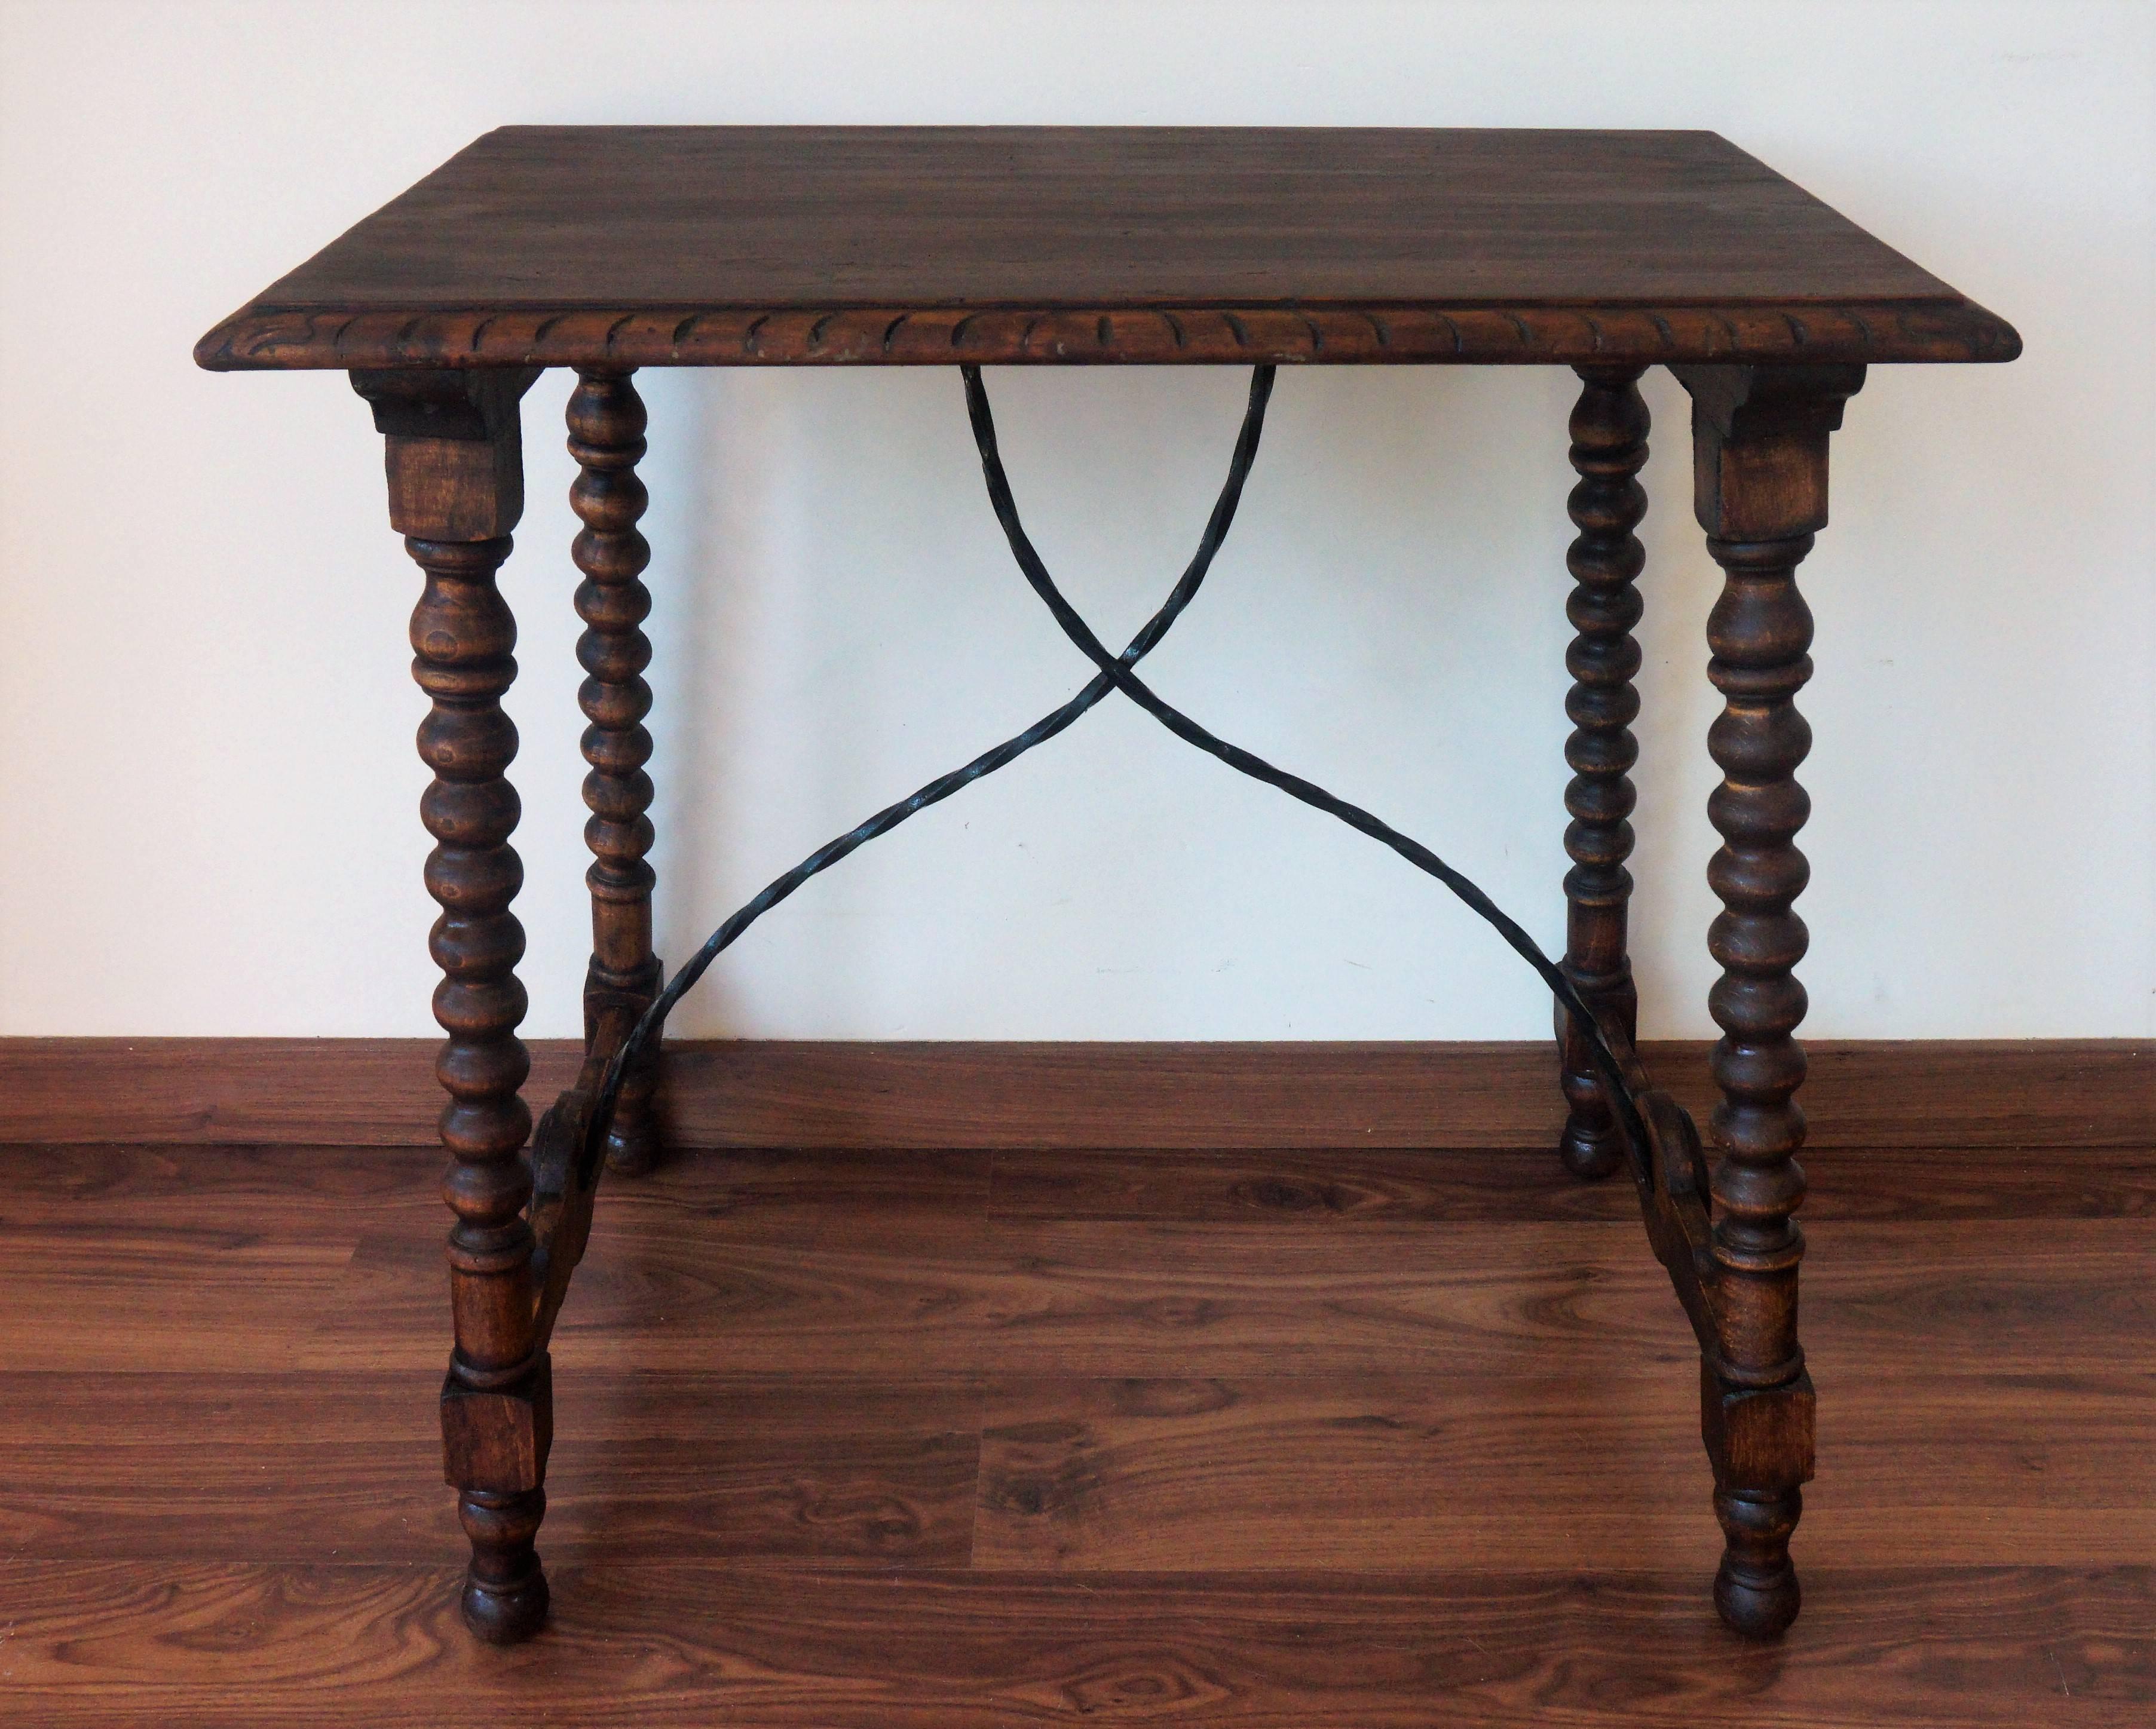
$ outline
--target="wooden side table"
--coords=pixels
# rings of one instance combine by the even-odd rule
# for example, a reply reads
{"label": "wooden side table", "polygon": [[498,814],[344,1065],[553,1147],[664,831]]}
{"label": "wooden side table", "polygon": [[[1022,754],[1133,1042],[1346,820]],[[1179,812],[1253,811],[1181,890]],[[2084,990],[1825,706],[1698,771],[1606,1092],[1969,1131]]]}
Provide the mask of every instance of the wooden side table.
{"label": "wooden side table", "polygon": [[[1554,966],[1566,1163],[1585,1177],[1631,1169],[1653,1244],[1702,1342],[1703,1429],[1726,1543],[1714,1598],[1733,1628],[1777,1634],[1799,1604],[1788,1548],[1813,1464],[1813,1395],[1797,1333],[1800,1049],[1804,792],[1794,777],[1810,736],[1793,700],[1809,675],[1811,622],[1794,573],[1825,520],[1828,440],[1870,363],[2011,360],[2013,329],[1712,133],[1383,130],[514,127],[488,134],[205,336],[196,358],[212,370],[346,369],[385,438],[391,521],[425,576],[411,632],[416,677],[434,702],[418,741],[436,777],[424,799],[440,1020],[454,1343],[442,1401],[446,1467],[473,1549],[464,1612],[482,1637],[509,1642],[543,1622],[547,1591],[535,1548],[551,1433],[549,1334],[586,1231],[601,1138],[617,1171],[649,1163],[656,1046],[625,1045],[661,988],[651,929],[643,485],[644,413],[630,378],[639,366],[1238,364],[1409,364],[1569,365],[1584,383],[1572,422],[1573,495],[1567,952]],[[1670,366],[1692,398],[1697,511],[1727,583],[1707,623],[1711,679],[1726,699],[1708,745],[1725,777],[1713,797],[1717,1047],[1711,1169],[1690,1121],[1640,1070],[1625,936],[1641,520],[1647,417],[1636,381],[1651,364]],[[514,675],[514,623],[495,582],[522,506],[519,400],[541,368],[577,368],[568,418],[574,482],[593,926],[584,1075],[535,1137],[526,1103],[515,826],[514,729],[499,704]],[[1096,657],[1099,676],[1135,696],[1134,677]]]}

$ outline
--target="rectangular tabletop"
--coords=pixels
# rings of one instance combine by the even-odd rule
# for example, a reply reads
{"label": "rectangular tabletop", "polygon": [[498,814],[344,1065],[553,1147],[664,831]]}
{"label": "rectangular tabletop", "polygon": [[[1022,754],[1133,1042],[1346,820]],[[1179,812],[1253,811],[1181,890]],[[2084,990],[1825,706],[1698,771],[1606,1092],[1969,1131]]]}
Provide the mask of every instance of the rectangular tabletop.
{"label": "rectangular tabletop", "polygon": [[2011,327],[1716,134],[1697,131],[1018,127],[528,127],[492,131],[293,271],[203,339],[196,357],[212,369],[467,366],[1123,362],[1827,362],[2010,360],[2020,346]]}

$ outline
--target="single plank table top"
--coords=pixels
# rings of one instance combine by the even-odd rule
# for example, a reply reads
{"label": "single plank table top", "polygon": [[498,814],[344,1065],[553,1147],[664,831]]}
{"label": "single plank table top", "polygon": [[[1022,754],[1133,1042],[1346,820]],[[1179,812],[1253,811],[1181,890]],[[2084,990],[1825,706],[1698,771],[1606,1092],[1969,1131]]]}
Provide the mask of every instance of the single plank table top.
{"label": "single plank table top", "polygon": [[1717,135],[1704,131],[1024,127],[512,126],[490,132],[294,270],[202,339],[197,358],[211,369],[1065,362],[1804,364],[2011,360],[2020,341],[2010,326]]}

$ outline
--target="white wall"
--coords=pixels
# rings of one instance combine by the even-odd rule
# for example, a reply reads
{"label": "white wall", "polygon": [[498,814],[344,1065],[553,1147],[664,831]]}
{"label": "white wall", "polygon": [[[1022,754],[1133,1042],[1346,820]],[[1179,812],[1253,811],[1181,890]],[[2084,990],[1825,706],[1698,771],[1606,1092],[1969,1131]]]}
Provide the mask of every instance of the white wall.
{"label": "white wall", "polygon": [[[1817,619],[1809,1030],[1821,1036],[2147,1034],[2156,1024],[2152,567],[2156,9],[2142,4],[1835,3],[1149,4],[103,3],[0,3],[0,1031],[18,1034],[411,1034],[431,1026],[406,619],[418,579],[386,526],[376,435],[339,376],[211,377],[188,360],[202,330],[484,129],[507,121],[1008,121],[1698,126],[1722,131],[2019,326],[2027,353],[2010,368],[1876,368],[1835,446],[1834,521],[1805,569]],[[870,1037],[1518,1037],[1547,1030],[1547,999],[1485,928],[1389,854],[1194,754],[1121,705],[866,852],[760,926],[675,1024],[686,1034]],[[1060,700],[1086,672],[1011,567],[983,501],[952,374],[649,373],[662,947],[677,958],[727,909],[810,847]],[[1207,593],[1154,662],[1160,687],[1210,724],[1383,813],[1455,859],[1553,947],[1560,941],[1566,373],[1287,370],[1241,520]],[[1040,543],[1106,636],[1134,628],[1186,557],[1227,456],[1245,378],[1229,371],[1038,371],[992,376],[1014,475]],[[1707,1033],[1704,621],[1717,581],[1690,520],[1682,395],[1657,372],[1635,934],[1650,1034]],[[561,374],[526,399],[531,504],[506,585],[520,609],[530,1034],[573,1032],[585,931]]]}

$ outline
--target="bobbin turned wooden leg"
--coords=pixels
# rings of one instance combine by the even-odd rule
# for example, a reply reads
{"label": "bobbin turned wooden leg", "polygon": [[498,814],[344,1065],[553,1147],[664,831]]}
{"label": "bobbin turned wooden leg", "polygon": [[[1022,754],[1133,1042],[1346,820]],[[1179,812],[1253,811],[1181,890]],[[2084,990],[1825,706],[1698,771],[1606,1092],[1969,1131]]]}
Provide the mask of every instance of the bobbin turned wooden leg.
{"label": "bobbin turned wooden leg", "polygon": [[1710,800],[1710,818],[1724,839],[1708,870],[1724,910],[1712,926],[1709,949],[1723,970],[1709,1003],[1723,1035],[1712,1053],[1713,1074],[1722,1096],[1712,1121],[1718,1157],[1711,1171],[1718,1351],[1702,1367],[1702,1429],[1716,1477],[1715,1506],[1727,1539],[1714,1595],[1723,1619],[1747,1634],[1779,1634],[1797,1616],[1800,1594],[1788,1549],[1813,1468],[1813,1394],[1797,1332],[1798,1271],[1804,1241],[1792,1215],[1804,1197],[1804,1175],[1796,1159],[1805,1124],[1794,1096],[1805,1074],[1804,1054],[1792,1035],[1806,1010],[1805,993],[1792,972],[1807,947],[1807,931],[1791,906],[1805,885],[1809,866],[1793,839],[1809,814],[1809,800],[1794,775],[1810,748],[1810,730],[1793,700],[1810,675],[1812,621],[1794,575],[1827,518],[1827,442],[1864,375],[1861,367],[1677,368],[1693,400],[1697,511],[1726,583],[1709,619],[1710,677],[1726,700],[1708,743],[1725,779]]}
{"label": "bobbin turned wooden leg", "polygon": [[442,907],[429,946],[445,977],[434,994],[435,1016],[448,1034],[436,1070],[450,1097],[439,1123],[449,1160],[443,1193],[455,1218],[448,1244],[455,1342],[441,1399],[446,1479],[455,1488],[472,1557],[461,1603],[467,1624],[484,1639],[506,1644],[534,1633],[546,1618],[548,1590],[533,1543],[545,1506],[542,1480],[552,1429],[548,1354],[536,1343],[533,1233],[525,1213],[533,1185],[523,1149],[532,1123],[519,1092],[530,1065],[516,1030],[526,1001],[514,970],[525,941],[511,906],[522,870],[509,839],[519,818],[519,799],[504,774],[516,750],[516,731],[499,704],[515,675],[513,619],[495,583],[522,504],[517,401],[536,373],[521,371],[354,372],[386,440],[391,519],[425,577],[412,624],[415,678],[434,704],[418,733],[419,752],[436,774],[422,802],[423,820],[437,843],[426,866],[427,887]]}
{"label": "bobbin turned wooden leg", "polygon": [[[1633,883],[1624,862],[1632,851],[1635,793],[1628,774],[1638,755],[1630,726],[1640,706],[1632,681],[1641,659],[1631,633],[1643,610],[1635,583],[1644,565],[1644,551],[1634,531],[1645,513],[1646,498],[1636,478],[1648,455],[1649,413],[1636,385],[1643,367],[1578,367],[1585,387],[1570,418],[1570,461],[1581,477],[1568,500],[1570,516],[1580,531],[1568,552],[1568,567],[1575,584],[1566,610],[1577,634],[1566,658],[1573,681],[1565,709],[1574,726],[1565,751],[1573,776],[1566,790],[1568,931],[1563,969],[1589,1006],[1619,1022],[1629,1039],[1636,1039],[1637,996],[1626,952],[1628,901]],[[1561,1003],[1555,1011],[1562,1085],[1570,1109],[1558,1149],[1568,1167],[1582,1177],[1607,1177],[1622,1162],[1621,1142],[1584,1038]]]}
{"label": "bobbin turned wooden leg", "polygon": [[[634,469],[644,452],[645,411],[625,369],[582,368],[567,410],[570,451],[580,465],[570,500],[583,526],[575,539],[572,556],[584,578],[575,595],[577,609],[586,624],[578,655],[587,673],[578,699],[588,722],[582,746],[590,769],[583,787],[590,816],[584,833],[594,860],[587,875],[592,900],[593,947],[584,993],[587,1051],[611,1054],[656,996],[663,977],[652,942],[653,871],[644,859],[654,837],[647,813],[654,788],[644,769],[653,743],[643,723],[652,695],[643,676],[652,648],[642,628],[651,599],[639,577],[649,561],[649,548],[636,526],[649,498]],[[607,1142],[609,1169],[629,1174],[650,1169],[660,1152],[653,1101],[660,1052],[655,1043],[624,1080]]]}

